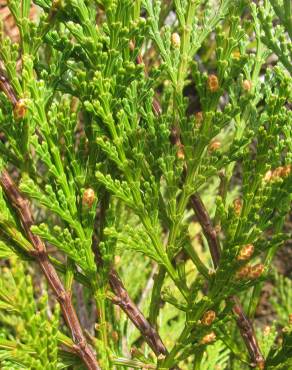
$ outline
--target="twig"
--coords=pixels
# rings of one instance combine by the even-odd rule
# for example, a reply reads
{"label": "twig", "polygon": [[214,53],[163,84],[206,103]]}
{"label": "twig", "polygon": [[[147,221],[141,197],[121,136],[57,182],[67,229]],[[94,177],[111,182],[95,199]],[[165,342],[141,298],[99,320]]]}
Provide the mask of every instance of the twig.
{"label": "twig", "polygon": [[157,356],[161,355],[166,355],[167,351],[160,337],[157,332],[150,324],[136,305],[132,300],[129,295],[117,273],[114,269],[111,269],[109,273],[109,282],[112,289],[116,296],[112,298],[113,303],[119,305],[133,323],[141,333],[149,345]]}
{"label": "twig", "polygon": [[100,370],[97,360],[92,350],[89,346],[83,333],[71,299],[71,294],[66,291],[55,269],[51,263],[46,252],[46,248],[41,238],[33,234],[30,229],[33,224],[33,220],[29,206],[29,201],[22,196],[17,187],[6,170],[3,170],[0,179],[0,183],[8,198],[12,204],[18,211],[22,225],[26,233],[34,248],[32,254],[38,262],[42,270],[60,305],[66,323],[71,330],[72,338],[74,343],[73,348],[75,352],[83,361],[89,370]]}
{"label": "twig", "polygon": [[219,265],[220,255],[220,247],[216,231],[213,227],[211,220],[207,211],[199,195],[195,194],[191,196],[190,201],[199,222],[203,230],[203,232],[208,242],[209,247],[213,263],[215,268]]}
{"label": "twig", "polygon": [[14,90],[11,85],[7,78],[5,76],[3,71],[1,69],[0,71],[0,90],[2,90],[13,105],[14,106],[15,106],[18,100],[14,91]]}
{"label": "twig", "polygon": [[[167,351],[159,335],[155,329],[151,325],[144,316],[137,306],[133,301],[129,295],[120,278],[118,274],[114,268],[110,268],[108,277],[110,286],[114,294],[111,298],[112,302],[120,307],[125,313],[131,321],[136,327],[144,338],[147,343],[157,356],[161,355],[166,355]],[[93,238],[93,248],[98,266],[101,266],[103,263],[98,246],[98,241],[95,235]]]}
{"label": "twig", "polygon": [[[246,316],[240,303],[238,298],[235,296],[231,296],[230,299],[235,305],[233,307],[233,311],[237,318],[237,323],[242,337],[249,352],[252,362],[252,366],[257,366],[261,369],[264,369],[265,363],[264,357],[261,353],[254,331],[252,324]],[[213,263],[215,268],[217,268],[219,264],[220,258],[220,247],[216,231],[213,226],[209,215],[207,210],[204,205],[198,193],[192,195],[190,199],[191,204],[194,211],[202,228],[204,234],[208,242],[209,247]]]}
{"label": "twig", "polygon": [[[144,316],[137,306],[130,297],[117,272],[112,266],[109,271],[108,278],[110,286],[114,294],[111,298],[112,302],[120,307],[139,331],[147,343],[157,356],[167,354],[167,351],[160,337],[155,329]],[[95,232],[92,239],[92,248],[94,253],[97,266],[102,267],[104,263],[99,249],[99,240]],[[107,193],[102,204],[99,216],[100,220],[100,225],[99,232],[101,239],[103,235],[104,219],[105,221],[106,210],[109,204],[109,198]],[[99,229],[96,222],[95,230]],[[99,215],[96,215],[96,221],[97,221]]]}
{"label": "twig", "polygon": [[254,331],[253,327],[250,321],[246,316],[240,303],[238,297],[233,296],[229,299],[236,304],[233,307],[233,312],[237,318],[237,324],[239,328],[243,339],[251,357],[252,361],[255,361],[250,366],[258,366],[259,369],[264,369],[265,365],[265,361],[259,347]]}

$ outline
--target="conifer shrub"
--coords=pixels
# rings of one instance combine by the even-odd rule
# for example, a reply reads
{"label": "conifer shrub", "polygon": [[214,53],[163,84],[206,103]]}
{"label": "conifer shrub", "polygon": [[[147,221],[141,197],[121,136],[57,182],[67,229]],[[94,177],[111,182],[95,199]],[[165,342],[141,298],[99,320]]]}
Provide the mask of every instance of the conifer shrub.
{"label": "conifer shrub", "polygon": [[[292,189],[291,83],[292,61],[292,6],[290,0],[249,1],[245,0],[10,0],[1,2],[2,23],[0,54],[0,363],[0,369],[196,369],[292,369],[292,281],[274,268],[273,262],[277,252],[290,237],[289,218]],[[268,301],[269,313],[259,318],[262,294],[268,280],[271,292]]]}

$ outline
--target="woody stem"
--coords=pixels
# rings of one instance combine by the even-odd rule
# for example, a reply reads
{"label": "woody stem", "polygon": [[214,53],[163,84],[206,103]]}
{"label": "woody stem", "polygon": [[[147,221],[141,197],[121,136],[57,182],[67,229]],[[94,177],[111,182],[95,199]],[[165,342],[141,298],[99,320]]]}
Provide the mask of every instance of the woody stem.
{"label": "woody stem", "polygon": [[[259,368],[263,368],[265,361],[263,356],[261,353],[255,334],[252,324],[247,317],[244,312],[239,300],[237,296],[233,296],[229,298],[234,304],[233,308],[233,312],[235,315],[238,328],[250,355],[252,362],[256,364]],[[211,219],[208,212],[203,203],[198,193],[196,193],[191,196],[190,201],[192,207],[202,228],[203,233],[206,238],[207,239],[214,267],[217,268],[219,264],[220,260],[220,246],[216,231],[213,226]]]}
{"label": "woody stem", "polygon": [[71,300],[71,293],[66,291],[54,267],[48,257],[45,245],[39,236],[35,235],[31,232],[31,227],[33,224],[33,220],[30,208],[29,201],[25,198],[22,195],[6,170],[3,170],[0,177],[0,184],[12,205],[18,212],[22,226],[25,231],[28,238],[31,242],[34,248],[31,252],[32,256],[37,260],[54,294],[60,305],[65,321],[71,332],[72,338],[74,343],[73,348],[75,352],[82,360],[89,370],[100,370],[97,360],[92,350],[89,346],[84,335]]}

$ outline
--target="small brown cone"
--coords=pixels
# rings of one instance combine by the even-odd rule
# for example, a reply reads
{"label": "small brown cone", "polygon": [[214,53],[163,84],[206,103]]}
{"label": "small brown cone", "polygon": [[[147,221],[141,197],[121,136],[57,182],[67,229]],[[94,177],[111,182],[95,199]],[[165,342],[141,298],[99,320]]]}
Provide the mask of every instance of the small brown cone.
{"label": "small brown cone", "polygon": [[195,113],[195,126],[196,128],[200,128],[202,124],[203,120],[203,112],[199,111],[200,112]]}
{"label": "small brown cone", "polygon": [[247,279],[249,276],[250,271],[251,267],[248,265],[244,266],[242,266],[236,273],[236,277],[238,280]]}
{"label": "small brown cone", "polygon": [[91,188],[87,188],[84,192],[82,200],[82,204],[88,206],[90,208],[91,208],[94,202],[95,198],[95,193],[93,189]]}
{"label": "small brown cone", "polygon": [[243,246],[238,255],[237,258],[238,261],[243,261],[247,260],[253,255],[254,251],[254,246],[251,244],[246,244],[248,245]]}
{"label": "small brown cone", "polygon": [[249,91],[251,90],[252,86],[252,85],[251,81],[250,81],[246,79],[246,80],[243,81],[242,84],[243,89],[248,92]]}
{"label": "small brown cone", "polygon": [[13,112],[15,120],[18,120],[16,121],[23,119],[25,116],[27,111],[27,107],[26,103],[24,99],[21,99],[17,101],[14,107]]}
{"label": "small brown cone", "polygon": [[213,310],[209,310],[205,312],[201,320],[202,325],[206,326],[210,326],[215,319],[216,318],[216,314]]}
{"label": "small brown cone", "polygon": [[171,36],[171,43],[173,47],[177,49],[180,48],[180,44],[181,42],[180,37],[178,33],[173,33]]}
{"label": "small brown cone", "polygon": [[200,344],[208,344],[215,341],[216,339],[216,334],[214,332],[210,332],[210,333],[206,335],[201,339]]}
{"label": "small brown cone", "polygon": [[209,90],[213,93],[218,91],[219,89],[219,83],[218,78],[215,74],[211,74],[208,76],[207,85]]}
{"label": "small brown cone", "polygon": [[210,153],[214,152],[220,149],[221,147],[221,142],[219,140],[215,140],[213,141],[209,144],[208,149]]}
{"label": "small brown cone", "polygon": [[236,198],[233,202],[234,210],[235,214],[238,216],[240,215],[242,207],[242,202],[240,198]]}
{"label": "small brown cone", "polygon": [[248,278],[252,279],[256,279],[261,276],[264,271],[264,265],[260,263],[251,267],[248,276]]}

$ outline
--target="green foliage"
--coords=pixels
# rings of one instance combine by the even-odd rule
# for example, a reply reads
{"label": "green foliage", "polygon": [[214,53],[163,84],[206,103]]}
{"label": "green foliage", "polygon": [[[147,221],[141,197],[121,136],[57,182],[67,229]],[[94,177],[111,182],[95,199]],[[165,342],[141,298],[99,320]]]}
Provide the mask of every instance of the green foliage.
{"label": "green foliage", "polygon": [[[266,2],[264,6],[260,7],[258,14],[260,21],[262,22],[264,34],[262,35],[262,39],[265,44],[270,48],[270,50],[276,54],[280,61],[287,69],[291,73],[292,50],[291,45],[292,35],[291,16],[292,12],[291,7],[291,3],[287,0],[273,0],[269,2]],[[277,20],[279,24],[274,28],[272,22]]]}
{"label": "green foliage", "polygon": [[6,267],[1,268],[0,293],[0,315],[2,324],[0,334],[0,350],[1,366],[4,369],[55,369],[64,367],[60,358],[58,346],[60,342],[58,329],[59,325],[59,311],[58,306],[55,306],[54,311],[48,318],[48,300],[47,293],[40,295],[35,302],[34,291],[31,277],[27,273],[27,266],[17,259],[12,257],[10,270]]}
{"label": "green foliage", "polygon": [[271,301],[274,308],[277,314],[279,322],[284,326],[288,325],[287,324],[287,318],[290,315],[292,308],[291,280],[284,276],[276,273],[275,277],[276,285],[277,287],[274,292],[275,296]]}
{"label": "green foliage", "polygon": [[[34,237],[38,236],[45,242],[50,260],[62,277],[66,291],[72,300],[87,338],[102,369],[138,368],[171,369],[242,369],[263,364],[246,347],[253,331],[242,327],[232,300],[235,295],[244,300],[244,309],[252,319],[259,303],[262,286],[269,277],[274,256],[290,235],[284,225],[290,211],[292,188],[291,86],[292,54],[291,2],[286,0],[250,2],[243,0],[177,0],[171,1],[131,0],[11,0],[6,3],[18,35],[15,44],[1,29],[0,38],[0,143],[1,173],[6,168],[29,201],[34,220],[34,225],[2,189],[0,193],[0,367],[4,369],[33,369],[84,368],[82,353],[77,359],[76,338],[69,339],[68,319],[59,319],[59,306],[51,296],[54,286],[36,250]],[[260,321],[255,319],[256,335],[265,337],[259,343],[268,368],[288,369],[291,364],[291,282],[283,275],[275,275],[274,296],[270,301],[278,318],[269,332],[263,332]],[[153,346],[153,335],[157,330],[166,347],[162,352]],[[114,268],[119,273],[133,303],[113,279]],[[206,209],[195,209],[193,196],[200,196]],[[204,315],[209,312],[215,315],[210,323],[204,324]],[[253,246],[249,256],[241,258],[246,246]],[[39,271],[34,259],[42,265]],[[42,272],[48,279],[48,290]]]}

